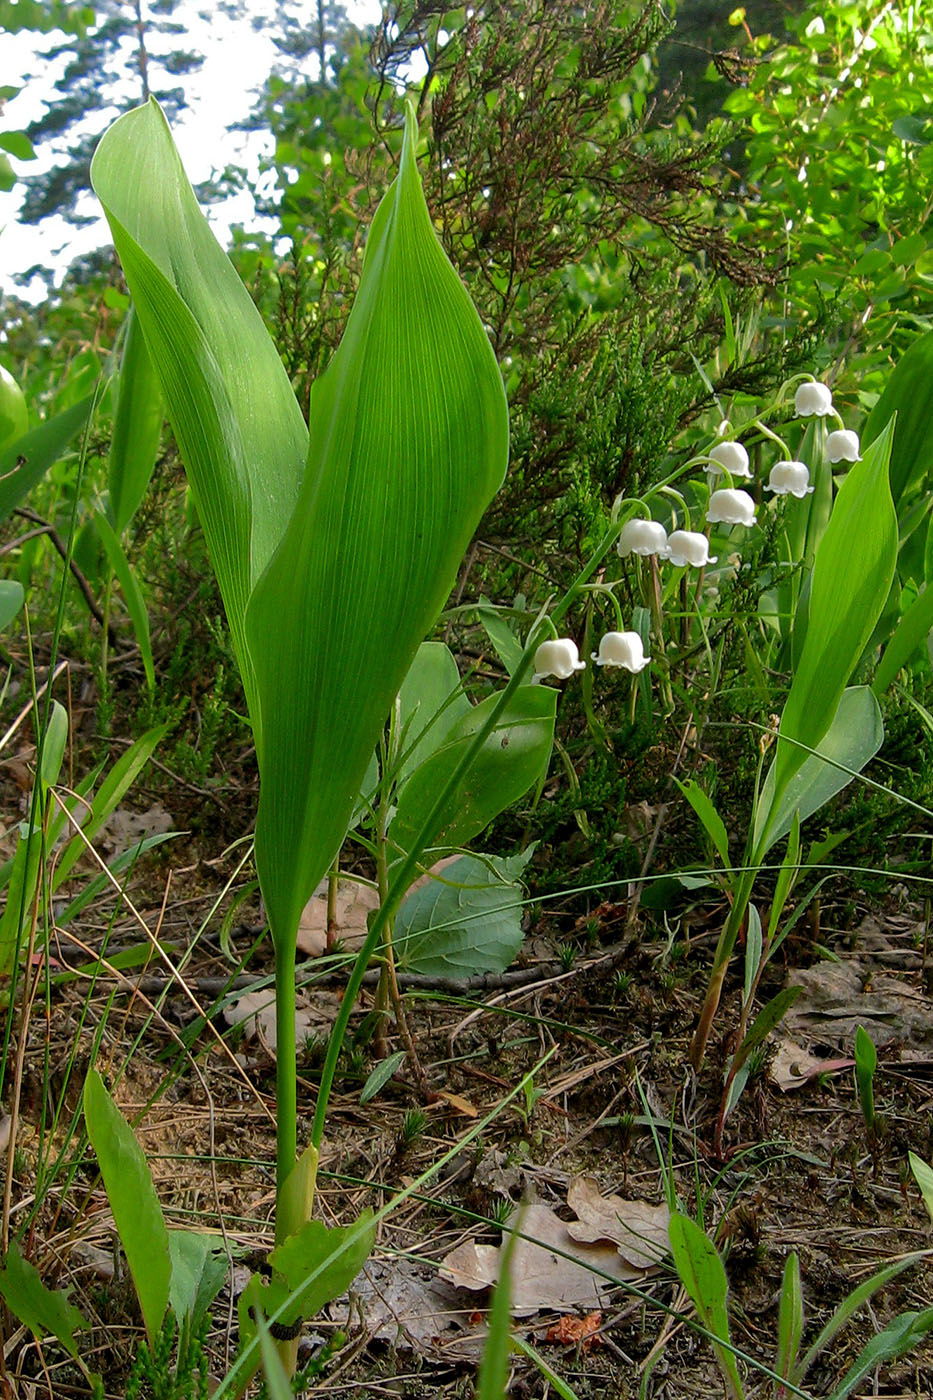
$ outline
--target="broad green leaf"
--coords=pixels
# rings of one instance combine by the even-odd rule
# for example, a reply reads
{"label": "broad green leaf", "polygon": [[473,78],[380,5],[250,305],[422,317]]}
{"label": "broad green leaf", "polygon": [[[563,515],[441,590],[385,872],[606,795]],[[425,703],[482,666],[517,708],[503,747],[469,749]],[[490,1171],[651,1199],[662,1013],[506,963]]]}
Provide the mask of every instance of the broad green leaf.
{"label": "broad green leaf", "polygon": [[911,1171],[920,1190],[926,1207],[933,1222],[933,1167],[911,1151],[908,1151],[908,1159]]}
{"label": "broad green leaf", "polygon": [[158,1337],[169,1301],[171,1273],[169,1237],[145,1156],[129,1126],[108,1092],[98,1072],[92,1068],[88,1073],[84,1089],[84,1116],[89,1139],[95,1151],[116,1227],[133,1280],[150,1343]]}
{"label": "broad green leaf", "polygon": [[675,777],[675,781],[683,794],[695,811],[721,859],[725,868],[729,868],[730,864],[727,833],[725,825],[708,795],[694,780],[681,781]]}
{"label": "broad green leaf", "polygon": [[463,690],[456,662],[448,647],[444,643],[424,642],[419,648],[399,692],[403,760],[398,778],[403,781],[427,756],[438,748],[454,723],[471,709],[470,701]]}
{"label": "broad green leaf", "polygon": [[15,1317],[33,1332],[40,1341],[50,1334],[56,1337],[74,1359],[79,1359],[79,1350],[74,1333],[89,1327],[88,1321],[61,1290],[51,1290],[44,1285],[38,1272],[33,1265],[23,1258],[15,1239],[10,1244],[0,1276],[0,1295]]}
{"label": "broad green leaf", "polygon": [[[485,828],[493,818],[525,794],[545,774],[552,749],[557,693],[551,686],[520,686],[502,717],[488,737],[476,759],[440,814],[438,828],[428,840],[437,845],[464,845]],[[389,844],[402,851],[408,852],[437,798],[499,698],[493,695],[464,714],[449,732],[443,745],[413,772],[399,795],[397,812],[389,828]]]}
{"label": "broad green leaf", "polygon": [[119,118],[100,141],[91,166],[92,183],[106,214],[192,489],[221,592],[254,721],[254,690],[244,631],[244,615],[250,590],[272,556],[296,505],[307,452],[307,431],[286,373],[257,310],[200,211],[158,104],[153,100]]}
{"label": "broad green leaf", "polygon": [[22,390],[17,382],[1,364],[0,367],[0,448],[19,441],[28,430],[29,422],[28,404]]}
{"label": "broad green leaf", "polygon": [[518,954],[524,937],[521,922],[524,903],[523,891],[517,880],[534,851],[530,847],[518,857],[507,858],[464,856],[445,868],[440,878],[433,878],[406,898],[396,918],[393,942],[399,966],[424,975],[462,978],[504,971]]}
{"label": "broad green leaf", "polygon": [[838,493],[830,521],[818,546],[812,572],[806,640],[781,719],[777,752],[773,767],[774,803],[781,803],[789,783],[807,759],[799,744],[815,750],[829,729],[854,666],[861,656],[887,598],[896,563],[897,523],[888,482],[888,465],[892,428],[890,424],[848,473]]}
{"label": "broad green leaf", "polygon": [[95,526],[106,551],[111,567],[119,582],[135,633],[148,686],[153,691],[155,684],[155,678],[150,636],[149,616],[139,583],[126,555],[117,533],[103,515],[99,514],[95,520]]}
{"label": "broad green leaf", "polygon": [[279,547],[251,597],[246,627],[258,687],[261,791],[256,833],[256,858],[273,935],[292,945],[301,910],[342,843],[371,753],[415,654],[450,593],[464,551],[505,471],[508,446],[507,406],[498,366],[481,322],[436,236],[422,193],[415,160],[416,121],[409,106],[399,174],[378,208],[369,234],[359,289],[339,350],[312,392],[309,460],[298,504]]}
{"label": "broad green leaf", "polygon": [[863,1118],[867,1127],[871,1129],[875,1118],[873,1087],[874,1076],[877,1068],[877,1053],[874,1043],[862,1025],[857,1025],[854,1040],[854,1071]]}
{"label": "broad green leaf", "polygon": [[67,712],[59,702],[53,700],[43,739],[39,764],[39,778],[43,788],[48,788],[57,783],[59,777],[67,743],[69,726]]}
{"label": "broad green leaf", "polygon": [[736,1059],[743,1064],[755,1049],[759,1046],[780,1022],[790,1007],[802,992],[803,987],[795,985],[781,990],[762,1008],[742,1042],[736,1053]]}
{"label": "broad green leaf", "polygon": [[849,687],[843,694],[831,726],[818,743],[816,754],[803,754],[803,762],[789,780],[778,802],[774,801],[775,763],[770,768],[762,785],[755,814],[755,843],[759,860],[778,841],[789,833],[797,812],[801,825],[852,781],[853,775],[859,773],[880,749],[884,736],[881,712],[874,694],[867,686]]}
{"label": "broad green leaf", "polygon": [[148,352],[135,309],[131,307],[127,320],[126,336],[120,369],[116,411],[108,465],[108,484],[113,526],[117,535],[122,534],[145,495],[158,454],[164,411],[164,404],[159,380]]}
{"label": "broad green leaf", "polygon": [[0,450],[0,520],[4,519],[20,504],[53,464],[59,460],[73,439],[86,424],[93,405],[93,396],[90,396],[36,427]]}
{"label": "broad green leaf", "polygon": [[24,591],[22,585],[18,580],[4,579],[0,581],[0,631],[7,627],[23,606],[24,598]]}
{"label": "broad green leaf", "polygon": [[193,1231],[172,1229],[167,1232],[171,1266],[169,1301],[180,1329],[187,1327],[196,1332],[207,1314],[208,1309],[227,1279],[228,1260],[217,1238]]}
{"label": "broad green leaf", "polygon": [[909,489],[928,483],[933,456],[933,331],[914,341],[895,366],[865,425],[862,436],[864,441],[873,442],[896,416],[890,459],[890,481],[892,498],[899,511],[902,498]]}
{"label": "broad green leaf", "polygon": [[913,656],[924,643],[933,629],[933,584],[928,583],[900,619],[878,665],[872,684],[874,694],[880,696],[894,680],[901,669]]}
{"label": "broad green leaf", "polygon": [[[727,1302],[728,1282],[722,1261],[713,1243],[694,1221],[678,1212],[674,1212],[669,1223],[669,1235],[673,1260],[681,1283],[693,1303],[704,1326],[719,1341],[729,1343],[730,1337]],[[730,1349],[713,1342],[719,1365],[731,1395],[737,1400],[743,1393],[735,1357]]]}

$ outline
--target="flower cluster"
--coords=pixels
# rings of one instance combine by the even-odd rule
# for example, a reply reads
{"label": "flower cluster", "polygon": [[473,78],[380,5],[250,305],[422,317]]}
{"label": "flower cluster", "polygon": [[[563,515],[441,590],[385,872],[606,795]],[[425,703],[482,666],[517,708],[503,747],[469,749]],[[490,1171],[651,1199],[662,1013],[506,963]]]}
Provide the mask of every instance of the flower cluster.
{"label": "flower cluster", "polygon": [[[732,427],[726,420],[719,427],[719,440],[703,458],[711,487],[705,520],[709,524],[750,527],[756,523],[755,501],[748,492],[730,485],[733,480],[752,480],[747,448],[732,438]],[[701,568],[717,562],[717,556],[710,556],[708,535],[693,530],[676,528],[668,535],[664,525],[654,520],[635,517],[624,523],[617,540],[617,553],[623,558],[634,556],[662,558],[677,567]],[[652,659],[645,655],[641,634],[632,630],[605,633],[591,659],[599,666],[619,667],[638,675]],[[551,676],[563,681],[585,667],[574,640],[559,637],[539,644],[534,656],[534,681]],[[809,469],[803,461],[783,457],[772,466],[765,490],[775,495],[791,495],[801,500],[812,492]],[[794,408],[797,418],[839,418],[829,386],[809,379],[795,389]],[[826,434],[825,453],[831,463],[860,461],[860,443],[857,433],[840,427]],[[777,436],[759,423],[764,434],[780,444]],[[730,484],[724,487],[716,484],[724,475]]]}

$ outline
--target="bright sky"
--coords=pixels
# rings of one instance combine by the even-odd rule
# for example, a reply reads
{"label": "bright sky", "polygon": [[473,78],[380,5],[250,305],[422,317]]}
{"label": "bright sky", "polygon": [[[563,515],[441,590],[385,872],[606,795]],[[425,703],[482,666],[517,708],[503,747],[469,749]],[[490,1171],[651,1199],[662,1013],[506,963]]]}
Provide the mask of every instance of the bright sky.
{"label": "bright sky", "polygon": [[[267,33],[253,31],[248,19],[237,23],[218,11],[206,25],[197,0],[183,0],[172,18],[186,25],[188,33],[174,43],[207,55],[201,70],[176,81],[185,88],[188,105],[172,130],[192,184],[206,181],[229,165],[244,166],[255,179],[261,157],[273,154],[269,133],[228,131],[227,125],[248,115],[260,86],[273,66],[277,54]],[[72,258],[110,241],[109,231],[91,195],[78,206],[80,214],[98,214],[94,223],[77,229],[56,215],[28,228],[16,222],[23,186],[0,196],[0,288],[30,300],[41,300],[46,292],[38,277],[26,288],[14,285],[12,276],[40,262],[55,268],[57,283]],[[66,60],[50,61],[43,55],[63,40],[60,32],[44,36],[26,32],[4,35],[0,84],[24,84],[19,94],[4,106],[3,128],[20,130],[41,115],[55,95],[51,87],[64,68]],[[207,213],[222,243],[234,223],[249,227],[253,222],[252,198],[245,192],[211,208]],[[347,16],[358,25],[377,22],[381,13],[380,0],[345,0]],[[13,162],[16,171],[25,175],[48,168],[55,158],[40,151],[37,162]],[[268,14],[276,0],[248,0],[249,15]],[[271,187],[273,175],[264,176]]]}

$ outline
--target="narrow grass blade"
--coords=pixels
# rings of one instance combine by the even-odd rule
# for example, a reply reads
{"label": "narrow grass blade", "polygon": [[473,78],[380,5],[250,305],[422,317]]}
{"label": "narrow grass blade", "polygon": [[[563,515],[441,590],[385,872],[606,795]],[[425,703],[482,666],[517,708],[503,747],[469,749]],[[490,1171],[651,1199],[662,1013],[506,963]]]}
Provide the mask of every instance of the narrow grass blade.
{"label": "narrow grass blade", "polygon": [[682,781],[676,778],[674,780],[700,820],[721,860],[727,870],[730,865],[727,832],[723,821],[706,792],[693,779]]}
{"label": "narrow grass blade", "polygon": [[132,1276],[150,1344],[158,1337],[169,1301],[171,1266],[168,1234],[146,1159],[131,1129],[106,1089],[98,1072],[91,1068],[84,1086],[84,1115],[89,1139],[95,1151],[116,1226]]}
{"label": "narrow grass blade", "polygon": [[514,1229],[509,1235],[502,1252],[499,1277],[494,1289],[489,1316],[489,1327],[479,1371],[475,1400],[504,1400],[507,1390],[511,1344],[511,1262],[521,1226],[521,1210]]}
{"label": "narrow grass blade", "polygon": [[920,1256],[912,1255],[884,1268],[853,1290],[837,1308],[806,1353],[796,1371],[794,1378],[796,1385],[802,1383],[811,1365],[858,1310],[865,1303],[879,1290],[908,1267],[916,1262]]}
{"label": "narrow grass blade", "polygon": [[908,1157],[910,1169],[918,1186],[931,1219],[933,1222],[933,1168],[913,1152],[909,1150]]}
{"label": "narrow grass blade", "polygon": [[933,1328],[933,1306],[921,1312],[908,1312],[900,1315],[866,1344],[838,1387],[832,1393],[828,1400],[844,1400],[861,1380],[883,1363],[913,1350]]}
{"label": "narrow grass blade", "polygon": [[879,697],[894,680],[901,669],[923,645],[933,628],[933,584],[928,583],[900,619],[887,645],[877,668],[872,684],[873,693]]}
{"label": "narrow grass blade", "polygon": [[332,861],[344,837],[377,738],[418,648],[449,595],[465,548],[505,472],[508,446],[507,408],[502,382],[488,338],[463,286],[441,248],[422,194],[415,158],[416,122],[409,108],[399,174],[376,213],[368,238],[361,282],[340,348],[311,395],[310,454],[300,499],[282,541],[250,600],[246,628],[259,691],[260,730],[274,714],[276,741],[260,746],[261,793],[256,833],[256,857],[273,936],[292,943],[302,907]]}

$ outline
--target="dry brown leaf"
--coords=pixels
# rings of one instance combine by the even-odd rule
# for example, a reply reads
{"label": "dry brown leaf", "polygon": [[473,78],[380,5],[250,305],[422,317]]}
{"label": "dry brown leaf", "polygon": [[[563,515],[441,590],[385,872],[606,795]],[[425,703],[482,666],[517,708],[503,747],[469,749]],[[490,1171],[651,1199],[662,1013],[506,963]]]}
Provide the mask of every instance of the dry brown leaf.
{"label": "dry brown leaf", "polygon": [[784,1027],[794,1038],[851,1047],[857,1026],[862,1025],[875,1043],[880,1044],[893,1040],[919,1047],[933,1047],[933,1004],[918,987],[885,971],[882,965],[870,955],[833,962],[825,961],[807,969],[792,969],[788,975],[788,985],[799,985],[804,989],[784,1018]]}
{"label": "dry brown leaf", "polygon": [[642,1201],[625,1199],[617,1195],[603,1197],[594,1178],[584,1176],[573,1180],[568,1191],[567,1202],[581,1223],[570,1223],[567,1228],[572,1238],[582,1242],[609,1240],[615,1242],[622,1257],[634,1268],[644,1270],[657,1265],[669,1252],[668,1228],[670,1220],[670,1212],[666,1204],[650,1205]]}
{"label": "dry brown leaf", "polygon": [[[101,828],[94,843],[108,855],[131,849],[150,836],[163,834],[172,830],[175,824],[171,814],[157,801],[142,813],[121,807],[116,808]],[[70,826],[67,834],[72,835]]]}
{"label": "dry brown leaf", "polygon": [[336,1301],[329,1311],[333,1321],[342,1326],[360,1316],[371,1338],[396,1347],[451,1360],[477,1361],[481,1355],[486,1335],[485,1318],[477,1324],[472,1306],[464,1307],[462,1297],[431,1268],[401,1257],[390,1261],[371,1259],[352,1285],[353,1308],[346,1299]]}
{"label": "dry brown leaf", "polygon": [[[347,878],[339,878],[337,884],[335,911],[335,933],[347,950],[356,950],[361,946],[367,934],[369,914],[379,907],[379,894],[373,887]],[[325,878],[317,888],[302,912],[297,939],[297,948],[310,957],[322,956],[326,948],[327,918],[327,894],[328,882]]]}
{"label": "dry brown leaf", "polygon": [[814,1055],[790,1037],[782,1036],[768,1068],[768,1075],[772,1083],[783,1092],[800,1087],[820,1074],[838,1072],[851,1066],[855,1062],[850,1058],[824,1059]]}
{"label": "dry brown leaf", "polygon": [[[532,1203],[516,1218],[522,1234],[515,1242],[511,1265],[511,1304],[514,1315],[527,1316],[544,1308],[562,1312],[577,1308],[592,1310],[602,1307],[611,1284],[602,1274],[607,1274],[621,1282],[639,1277],[640,1271],[633,1270],[621,1260],[615,1247],[577,1242],[570,1235],[566,1226],[549,1207]],[[455,1286],[476,1291],[492,1286],[498,1281],[501,1264],[501,1247],[467,1241],[448,1254],[441,1262],[440,1276]]]}
{"label": "dry brown leaf", "polygon": [[437,1090],[432,1093],[434,1098],[445,1103],[459,1113],[466,1117],[476,1119],[479,1115],[479,1110],[470,1100],[456,1093],[444,1090]]}
{"label": "dry brown leaf", "polygon": [[[229,1026],[242,1026],[245,1040],[250,1041],[257,1038],[273,1054],[276,1048],[276,1035],[274,989],[269,987],[244,993],[225,1007],[223,1013],[224,1019]],[[328,1030],[335,1019],[340,999],[335,993],[317,990],[314,1005],[300,1005],[295,1008],[295,1038],[298,1046],[317,1032]]]}

